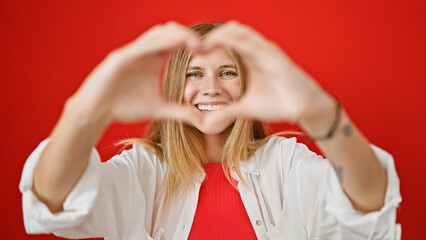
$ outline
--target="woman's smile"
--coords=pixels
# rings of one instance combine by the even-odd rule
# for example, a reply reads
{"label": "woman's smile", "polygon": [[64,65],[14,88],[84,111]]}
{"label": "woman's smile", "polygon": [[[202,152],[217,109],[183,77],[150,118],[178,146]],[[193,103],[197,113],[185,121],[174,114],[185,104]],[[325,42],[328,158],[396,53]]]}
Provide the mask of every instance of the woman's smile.
{"label": "woman's smile", "polygon": [[207,112],[214,111],[220,109],[229,103],[223,102],[202,102],[194,105],[197,109],[203,112]]}

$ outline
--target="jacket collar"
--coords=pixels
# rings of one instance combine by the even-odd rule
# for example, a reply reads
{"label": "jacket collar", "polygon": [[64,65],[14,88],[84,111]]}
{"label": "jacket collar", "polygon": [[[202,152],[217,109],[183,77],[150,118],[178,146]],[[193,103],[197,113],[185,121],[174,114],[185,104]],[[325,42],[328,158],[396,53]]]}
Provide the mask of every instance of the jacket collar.
{"label": "jacket collar", "polygon": [[259,158],[258,158],[256,153],[254,153],[249,159],[242,161],[240,161],[240,170],[244,172],[246,172],[250,174],[259,175]]}

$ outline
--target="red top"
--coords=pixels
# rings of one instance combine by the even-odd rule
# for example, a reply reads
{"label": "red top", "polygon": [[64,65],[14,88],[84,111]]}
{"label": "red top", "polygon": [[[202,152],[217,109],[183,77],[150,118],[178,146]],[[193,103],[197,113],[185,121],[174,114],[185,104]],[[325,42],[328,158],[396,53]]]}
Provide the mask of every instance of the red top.
{"label": "red top", "polygon": [[257,239],[253,227],[243,204],[238,190],[233,187],[224,174],[221,163],[209,164],[203,166],[207,175],[200,188],[198,203],[192,227],[188,239],[192,240],[197,239],[207,240],[210,239],[230,239],[235,240],[242,239],[246,240]]}

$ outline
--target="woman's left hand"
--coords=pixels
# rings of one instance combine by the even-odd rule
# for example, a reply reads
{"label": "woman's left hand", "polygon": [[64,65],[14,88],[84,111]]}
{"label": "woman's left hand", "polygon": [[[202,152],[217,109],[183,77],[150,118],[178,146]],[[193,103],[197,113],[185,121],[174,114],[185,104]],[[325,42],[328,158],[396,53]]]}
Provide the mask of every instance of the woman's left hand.
{"label": "woman's left hand", "polygon": [[[245,62],[248,78],[248,85],[247,90],[238,101],[223,108],[213,112],[205,120],[210,126],[217,121],[238,117],[248,117],[260,120],[297,122],[302,129],[310,136],[327,136],[330,126],[344,127],[345,131],[339,130],[340,134],[335,134],[326,141],[319,141],[318,145],[321,151],[333,164],[335,168],[343,189],[355,209],[366,213],[380,210],[384,204],[387,185],[386,172],[366,139],[353,124],[345,112],[336,111],[336,100],[326,92],[305,72],[292,61],[277,45],[269,41],[252,29],[236,22],[230,22],[214,30],[203,41],[204,51],[208,51],[221,46],[228,46],[239,54]],[[333,122],[336,118],[340,119],[335,126]],[[340,112],[340,116],[335,115]]]}
{"label": "woman's left hand", "polygon": [[219,121],[224,118],[248,117],[260,120],[297,122],[318,97],[323,97],[328,95],[310,76],[299,67],[274,43],[268,40],[251,28],[234,21],[227,23],[208,34],[203,41],[201,52],[207,52],[217,47],[228,46],[239,54],[242,58],[246,68],[248,79],[248,86],[246,91],[239,101],[212,115],[214,121]]}

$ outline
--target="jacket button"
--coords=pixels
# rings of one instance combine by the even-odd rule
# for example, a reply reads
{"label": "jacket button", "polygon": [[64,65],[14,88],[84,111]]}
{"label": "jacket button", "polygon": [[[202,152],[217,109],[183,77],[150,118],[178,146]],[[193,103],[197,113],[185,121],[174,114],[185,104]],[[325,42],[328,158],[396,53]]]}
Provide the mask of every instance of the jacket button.
{"label": "jacket button", "polygon": [[256,223],[257,226],[261,226],[261,221],[259,220],[257,220]]}

